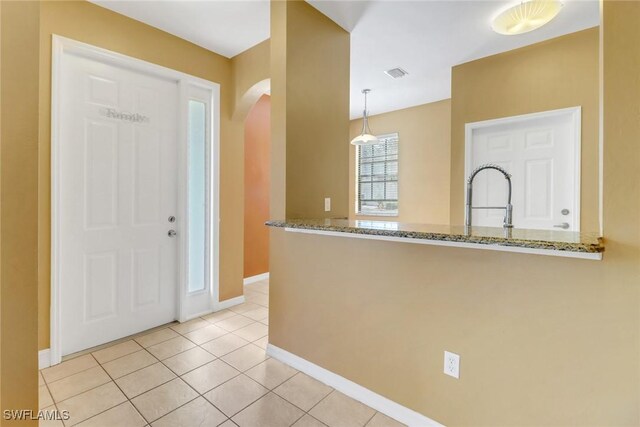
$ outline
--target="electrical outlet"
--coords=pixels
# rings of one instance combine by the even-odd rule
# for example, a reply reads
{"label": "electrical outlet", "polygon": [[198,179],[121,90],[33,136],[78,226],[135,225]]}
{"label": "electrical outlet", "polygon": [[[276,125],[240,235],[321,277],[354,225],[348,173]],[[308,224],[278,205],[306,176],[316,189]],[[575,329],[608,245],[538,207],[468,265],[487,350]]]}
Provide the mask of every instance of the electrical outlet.
{"label": "electrical outlet", "polygon": [[457,379],[459,378],[460,356],[457,354],[446,351],[444,353],[444,373]]}
{"label": "electrical outlet", "polygon": [[324,201],[324,211],[327,212],[331,211],[331,198],[325,198]]}

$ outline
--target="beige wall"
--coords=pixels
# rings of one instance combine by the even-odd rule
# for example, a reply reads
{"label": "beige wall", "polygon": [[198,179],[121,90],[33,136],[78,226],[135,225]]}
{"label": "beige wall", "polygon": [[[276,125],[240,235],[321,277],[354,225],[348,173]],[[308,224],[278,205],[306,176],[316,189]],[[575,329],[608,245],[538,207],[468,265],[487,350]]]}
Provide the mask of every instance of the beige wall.
{"label": "beige wall", "polygon": [[[38,178],[38,64],[39,4],[35,2],[0,2],[0,315],[0,410],[15,409],[36,410],[38,406],[37,347],[38,328],[37,319],[38,289],[37,285],[38,243],[37,204]],[[2,415],[2,425],[37,425],[37,421],[6,421]]]}
{"label": "beige wall", "polygon": [[[282,182],[282,172],[276,170],[286,163],[286,210],[282,212],[277,203],[271,213],[286,213],[288,218],[331,217],[346,217],[348,213],[348,196],[349,98],[350,34],[306,2],[294,0],[271,3],[271,16],[272,133],[273,154],[272,168],[278,176],[272,179],[274,186]],[[332,198],[332,212],[324,212],[324,197]],[[281,193],[276,191],[276,197]]]}
{"label": "beige wall", "polygon": [[[496,426],[640,425],[640,282],[640,167],[639,77],[640,73],[640,2],[604,2],[604,223],[606,250],[603,261],[597,261],[298,234],[275,228],[271,233],[270,342],[447,425]],[[444,349],[461,354],[461,377],[457,381],[441,373]],[[561,88],[554,86],[545,91],[538,88],[539,110],[569,105],[544,104],[542,97],[555,97]],[[525,103],[508,114],[529,112],[531,96],[517,97]],[[584,70],[566,79],[566,85],[573,87],[572,80],[581,80]],[[581,46],[566,47],[565,56]],[[558,58],[559,67],[566,59]]]}
{"label": "beige wall", "polygon": [[598,124],[599,118],[598,81],[599,29],[593,28],[537,44],[460,65],[453,68],[451,110],[452,123],[451,172],[451,224],[462,224],[464,219],[464,154],[465,140],[464,127],[466,123],[575,106],[582,106],[581,231],[599,231],[598,209]]}
{"label": "beige wall", "polygon": [[[378,219],[405,222],[437,224],[449,224],[451,117],[451,104],[450,99],[436,102],[373,116],[369,118],[370,127],[377,135],[399,132],[399,175],[398,179],[399,193],[399,213],[397,217],[371,217],[356,215],[356,168],[355,147],[351,145],[349,153],[349,217],[360,219]],[[350,138],[356,137],[361,131],[362,119],[351,120]]]}
{"label": "beige wall", "polygon": [[271,1],[270,6],[270,65],[271,87],[271,155],[270,202],[270,218],[286,218],[286,136],[287,114],[286,108],[287,86],[286,78],[287,72],[287,13],[288,3],[284,1]]}
{"label": "beige wall", "polygon": [[221,185],[220,298],[225,300],[242,294],[243,258],[243,122],[231,120],[231,108],[234,91],[232,77],[231,61],[225,58],[169,34],[87,2],[65,1],[60,2],[43,2],[41,7],[40,76],[40,122],[38,218],[39,228],[38,238],[39,252],[38,267],[39,281],[39,348],[49,348],[50,260],[50,140],[51,48],[51,34],[57,34],[177,70],[221,84],[221,163]]}
{"label": "beige wall", "polygon": [[[264,93],[264,88],[270,86],[268,81],[270,78],[270,41],[266,40],[231,58],[231,63],[233,75],[234,89],[234,94],[232,110],[234,120],[244,120],[251,109]],[[256,87],[256,84],[267,80],[266,85]]]}

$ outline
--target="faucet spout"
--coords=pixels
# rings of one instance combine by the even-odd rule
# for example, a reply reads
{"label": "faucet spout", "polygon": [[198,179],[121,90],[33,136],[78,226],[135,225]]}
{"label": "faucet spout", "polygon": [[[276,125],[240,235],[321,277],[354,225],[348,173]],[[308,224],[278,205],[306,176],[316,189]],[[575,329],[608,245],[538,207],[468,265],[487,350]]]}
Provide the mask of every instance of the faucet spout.
{"label": "faucet spout", "polygon": [[[503,224],[503,228],[512,228],[513,207],[511,203],[512,188],[511,175],[503,168],[497,165],[491,164],[486,164],[478,167],[472,172],[467,181],[467,184],[465,226],[470,229],[472,222],[472,209],[505,209],[505,214]],[[507,204],[503,207],[473,207],[472,203],[473,197],[473,181],[478,173],[484,170],[489,170],[490,168],[503,174],[507,182],[508,188]]]}

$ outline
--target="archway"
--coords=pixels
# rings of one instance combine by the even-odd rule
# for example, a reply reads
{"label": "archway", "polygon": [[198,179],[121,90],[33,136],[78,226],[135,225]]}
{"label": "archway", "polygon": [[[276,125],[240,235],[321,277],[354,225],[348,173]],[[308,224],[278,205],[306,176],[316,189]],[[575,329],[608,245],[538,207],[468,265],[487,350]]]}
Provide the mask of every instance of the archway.
{"label": "archway", "polygon": [[266,79],[255,84],[241,97],[236,106],[233,119],[244,121],[244,267],[245,284],[268,277],[269,265],[269,236],[268,229],[263,225],[269,218],[271,131],[270,118],[271,105],[270,98],[270,80]]}

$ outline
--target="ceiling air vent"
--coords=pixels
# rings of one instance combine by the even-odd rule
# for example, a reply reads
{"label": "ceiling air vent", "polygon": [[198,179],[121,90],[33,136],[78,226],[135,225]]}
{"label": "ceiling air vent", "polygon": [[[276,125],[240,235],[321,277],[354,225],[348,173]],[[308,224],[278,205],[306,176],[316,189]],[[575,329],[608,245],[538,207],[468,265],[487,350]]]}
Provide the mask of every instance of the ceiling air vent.
{"label": "ceiling air vent", "polygon": [[391,77],[395,79],[403,77],[409,73],[401,68],[394,68],[383,72],[386,74]]}

